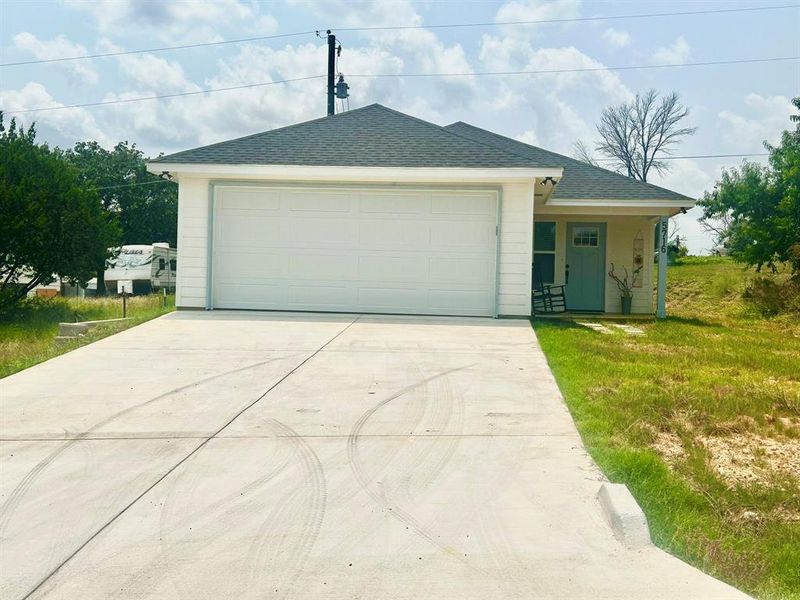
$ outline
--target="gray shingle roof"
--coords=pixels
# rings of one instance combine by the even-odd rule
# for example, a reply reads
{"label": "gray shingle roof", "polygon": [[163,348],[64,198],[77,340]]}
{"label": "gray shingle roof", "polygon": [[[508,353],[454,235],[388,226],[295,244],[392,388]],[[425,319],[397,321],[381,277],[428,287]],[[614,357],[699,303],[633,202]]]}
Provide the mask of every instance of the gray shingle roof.
{"label": "gray shingle roof", "polygon": [[218,164],[397,167],[488,168],[533,167],[541,166],[537,160],[502,149],[493,144],[485,144],[439,126],[373,103],[362,108],[327,117],[161,157],[151,162]]}
{"label": "gray shingle roof", "polygon": [[554,199],[589,199],[692,200],[685,196],[657,186],[637,181],[619,174],[461,122],[442,127],[377,104],[339,114],[164,156],[150,162],[157,163],[263,165],[470,168],[564,168],[564,175],[552,194]]}
{"label": "gray shingle roof", "polygon": [[483,143],[526,157],[542,166],[555,167],[563,167],[564,171],[563,177],[557,185],[551,197],[555,199],[618,199],[694,201],[689,197],[655,185],[638,181],[620,174],[555,153],[461,122],[445,126],[447,130]]}

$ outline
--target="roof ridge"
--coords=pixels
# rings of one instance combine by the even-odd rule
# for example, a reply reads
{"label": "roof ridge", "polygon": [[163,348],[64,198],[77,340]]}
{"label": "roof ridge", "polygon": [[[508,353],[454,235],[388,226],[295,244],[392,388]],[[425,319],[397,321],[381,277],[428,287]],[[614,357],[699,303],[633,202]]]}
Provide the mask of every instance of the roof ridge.
{"label": "roof ridge", "polygon": [[374,105],[391,112],[406,118],[412,119],[428,126],[433,127],[450,135],[470,142],[471,143],[490,148],[494,151],[500,151],[504,153],[517,158],[521,158],[527,161],[531,160],[531,158],[504,148],[500,148],[496,146],[477,140],[468,137],[449,130],[444,126],[407,114],[378,103],[374,103]]}
{"label": "roof ridge", "polygon": [[473,129],[520,144],[557,157],[562,160],[566,160],[582,167],[597,170],[633,183],[651,187],[659,190],[686,197],[688,199],[692,199],[685,195],[649,182],[639,180],[622,174],[615,171],[586,162],[521,141],[462,121],[458,121],[446,126],[461,125]]}
{"label": "roof ridge", "polygon": [[188,149],[176,152],[147,161],[150,162],[160,162],[164,158],[172,158],[180,155],[186,152],[193,152],[199,150],[203,150],[226,144],[233,142],[238,142],[279,131],[281,131],[325,120],[332,117],[334,118],[343,116],[377,106],[382,106],[378,103],[372,103],[367,105],[333,115],[327,115],[301,122],[282,126],[238,137]]}

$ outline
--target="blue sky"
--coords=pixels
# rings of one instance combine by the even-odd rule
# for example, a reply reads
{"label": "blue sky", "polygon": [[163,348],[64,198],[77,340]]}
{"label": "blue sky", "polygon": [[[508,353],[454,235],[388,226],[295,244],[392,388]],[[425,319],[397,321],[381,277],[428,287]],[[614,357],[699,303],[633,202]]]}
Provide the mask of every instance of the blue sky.
{"label": "blue sky", "polygon": [[[678,91],[691,112],[688,122],[699,130],[676,150],[678,156],[762,152],[762,140],[777,141],[791,114],[790,98],[800,93],[800,61],[628,71],[526,75],[366,79],[356,75],[419,73],[431,74],[663,64],[800,55],[800,8],[751,12],[527,25],[361,32],[338,31],[344,48],[339,65],[351,85],[350,108],[377,102],[440,124],[461,120],[568,155],[577,138],[593,145],[596,139],[594,126],[603,107],[629,99],[638,90]],[[129,0],[64,0],[57,2],[2,0],[0,7],[0,63],[185,44],[333,28],[542,20],[782,5],[790,1],[769,2],[518,0],[492,2],[387,0],[371,2],[313,1],[254,2],[247,0],[148,2]],[[7,111],[157,95],[280,80],[325,73],[325,41],[309,34],[263,41],[87,60],[0,68],[0,108]],[[40,139],[64,147],[88,138],[110,146],[123,139],[135,142],[150,155],[196,146],[318,117],[325,113],[324,79],[204,95],[15,115],[26,123],[36,120]],[[684,159],[671,161],[672,171],[651,181],[695,197],[712,187],[722,167],[737,164],[741,159]],[[687,238],[692,252],[707,250],[712,244],[696,222],[696,210],[678,219],[679,234]]]}

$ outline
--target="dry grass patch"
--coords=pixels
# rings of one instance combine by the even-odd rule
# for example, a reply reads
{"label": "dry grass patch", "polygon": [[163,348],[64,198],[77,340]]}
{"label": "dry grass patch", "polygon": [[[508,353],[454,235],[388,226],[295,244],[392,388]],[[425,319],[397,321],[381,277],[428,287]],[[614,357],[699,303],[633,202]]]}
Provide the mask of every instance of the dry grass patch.
{"label": "dry grass patch", "polygon": [[735,434],[723,436],[701,436],[697,439],[708,451],[709,463],[714,472],[730,486],[741,486],[756,485],[771,486],[777,477],[788,476],[800,482],[800,440],[771,438],[753,434]]}

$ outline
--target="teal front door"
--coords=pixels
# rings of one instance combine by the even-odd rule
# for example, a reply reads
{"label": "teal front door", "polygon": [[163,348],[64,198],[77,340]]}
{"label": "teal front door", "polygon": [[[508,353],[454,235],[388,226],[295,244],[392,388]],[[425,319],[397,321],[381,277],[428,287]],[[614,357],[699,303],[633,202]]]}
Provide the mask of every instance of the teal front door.
{"label": "teal front door", "polygon": [[568,223],[566,245],[566,306],[569,311],[603,311],[605,291],[605,261],[606,223]]}

